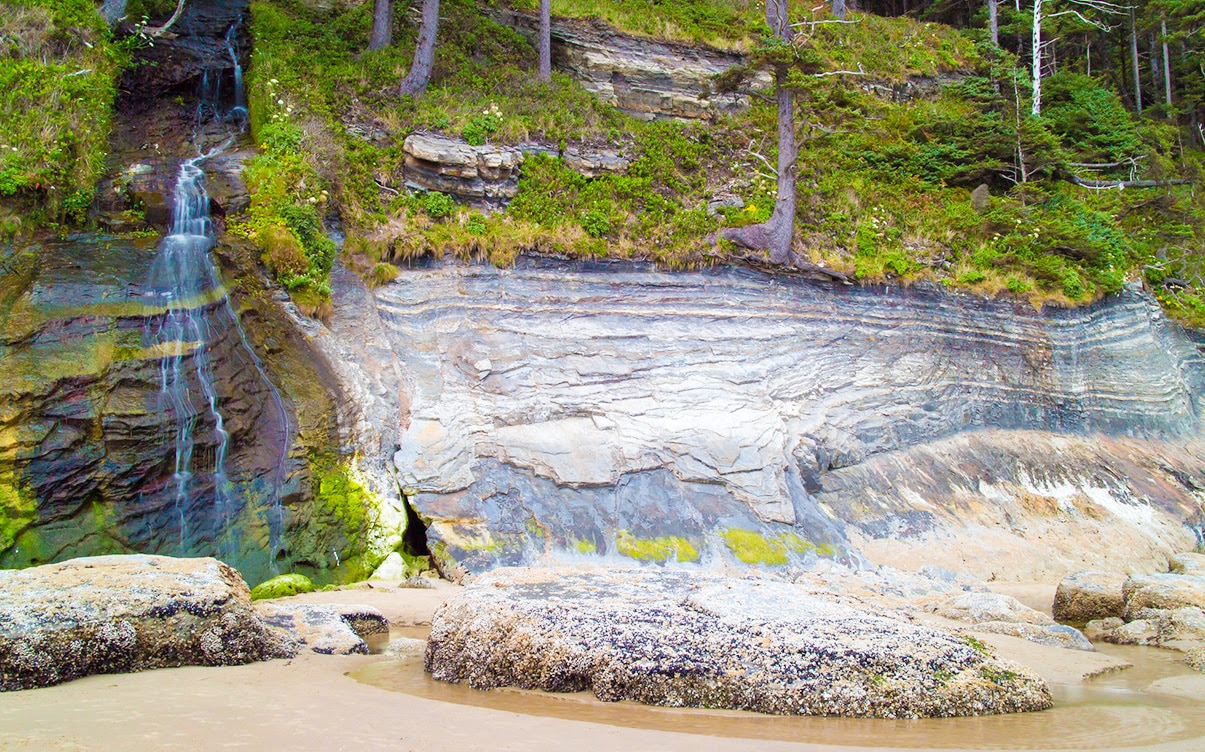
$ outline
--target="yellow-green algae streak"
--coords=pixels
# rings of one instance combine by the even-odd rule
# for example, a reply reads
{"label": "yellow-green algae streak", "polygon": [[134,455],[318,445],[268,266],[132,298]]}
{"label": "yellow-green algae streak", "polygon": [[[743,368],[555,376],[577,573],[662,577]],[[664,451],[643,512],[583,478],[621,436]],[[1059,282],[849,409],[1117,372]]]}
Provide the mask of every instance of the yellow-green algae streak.
{"label": "yellow-green algae streak", "polygon": [[785,565],[788,561],[788,550],[800,555],[813,552],[821,556],[832,557],[835,553],[835,548],[829,543],[815,544],[794,533],[785,533],[772,537],[767,537],[755,531],[741,528],[728,528],[721,533],[721,537],[732,554],[740,561],[748,564]]}
{"label": "yellow-green algae streak", "polygon": [[616,542],[617,551],[622,555],[637,560],[664,563],[672,557],[679,562],[693,562],[699,560],[699,551],[688,539],[677,536],[660,536],[650,539],[638,538],[626,530],[620,530]]}

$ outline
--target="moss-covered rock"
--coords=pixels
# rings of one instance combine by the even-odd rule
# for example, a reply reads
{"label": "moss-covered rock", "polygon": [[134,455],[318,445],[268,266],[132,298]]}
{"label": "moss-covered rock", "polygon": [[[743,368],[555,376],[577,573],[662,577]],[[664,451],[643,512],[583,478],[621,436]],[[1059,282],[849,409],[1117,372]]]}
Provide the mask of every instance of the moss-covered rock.
{"label": "moss-covered rock", "polygon": [[251,600],[262,600],[286,597],[303,593],[313,592],[315,588],[311,580],[303,574],[291,573],[278,576],[261,583],[251,590]]}

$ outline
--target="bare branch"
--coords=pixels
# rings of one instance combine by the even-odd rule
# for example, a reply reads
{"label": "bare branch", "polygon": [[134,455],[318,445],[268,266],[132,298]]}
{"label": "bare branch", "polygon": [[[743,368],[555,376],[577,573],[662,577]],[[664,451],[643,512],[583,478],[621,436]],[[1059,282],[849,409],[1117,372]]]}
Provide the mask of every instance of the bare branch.
{"label": "bare branch", "polygon": [[844,70],[824,72],[811,74],[814,77],[824,77],[838,75],[866,75],[866,73],[863,69],[861,63],[859,62],[857,71],[852,71]]}
{"label": "bare branch", "polygon": [[1192,180],[1182,179],[1154,180],[1135,180],[1113,181],[1093,180],[1072,176],[1071,180],[1075,185],[1095,190],[1099,190],[1158,187],[1176,185],[1191,184]]}
{"label": "bare branch", "polygon": [[167,22],[160,27],[148,29],[144,28],[141,32],[143,36],[153,39],[158,37],[168,30],[177,20],[181,14],[187,0],[177,0],[177,4],[174,12]]}

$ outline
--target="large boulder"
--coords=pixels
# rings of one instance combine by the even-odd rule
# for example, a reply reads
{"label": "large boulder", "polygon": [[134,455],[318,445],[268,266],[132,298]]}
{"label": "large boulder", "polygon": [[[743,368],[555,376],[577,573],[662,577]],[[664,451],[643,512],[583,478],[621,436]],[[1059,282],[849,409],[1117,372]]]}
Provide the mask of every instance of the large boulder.
{"label": "large boulder", "polygon": [[603,701],[633,700],[656,705],[733,708],[768,713],[902,718],[989,714],[1044,709],[1052,703],[1046,682],[1022,667],[993,657],[981,643],[934,629],[867,613],[811,594],[799,586],[773,581],[737,580],[673,570],[607,570],[559,572],[501,568],[478,579],[436,612],[425,658],[426,669],[437,679],[483,688],[513,686],[550,691],[591,691]]}
{"label": "large boulder", "polygon": [[236,571],[213,558],[182,559],[144,555],[87,557],[29,569],[0,571],[0,692],[46,686],[93,674],[122,672],[181,665],[234,665],[288,655],[290,651],[263,625],[251,602],[248,587]]}
{"label": "large boulder", "polygon": [[1173,555],[1169,559],[1169,571],[1174,574],[1205,575],[1205,554],[1191,553],[1186,552]]}
{"label": "large boulder", "polygon": [[1058,585],[1053,604],[1053,616],[1058,622],[1081,623],[1112,617],[1122,617],[1125,607],[1123,589],[1127,578],[1125,574],[1082,570],[1065,577]]}
{"label": "large boulder", "polygon": [[989,622],[1020,623],[1047,626],[1055,624],[1051,617],[1022,603],[1012,596],[990,592],[970,592],[958,593],[937,604],[936,612],[946,618],[967,621],[972,623]]}
{"label": "large boulder", "polygon": [[1143,610],[1173,610],[1185,607],[1205,608],[1205,576],[1170,574],[1155,574],[1153,575],[1132,575],[1126,580],[1123,590],[1125,602],[1126,618],[1143,618]]}

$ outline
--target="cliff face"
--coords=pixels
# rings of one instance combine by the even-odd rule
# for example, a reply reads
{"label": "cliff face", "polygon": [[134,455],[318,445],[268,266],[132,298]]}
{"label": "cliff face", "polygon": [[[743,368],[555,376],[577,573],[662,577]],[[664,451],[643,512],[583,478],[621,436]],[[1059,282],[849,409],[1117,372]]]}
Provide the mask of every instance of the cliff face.
{"label": "cliff face", "polygon": [[[256,581],[280,568],[335,567],[331,550],[347,548],[346,532],[314,506],[309,455],[334,445],[334,396],[323,383],[327,378],[296,334],[273,318],[273,308],[266,300],[243,300],[242,314],[249,336],[282,386],[285,402],[275,401],[236,329],[221,324],[225,317],[212,317],[206,347],[224,428],[229,434],[226,461],[231,491],[224,501],[214,493],[213,466],[219,441],[214,418],[201,410],[194,421],[190,492],[185,500],[176,499],[176,439],[178,408],[161,392],[170,353],[150,341],[145,333],[162,311],[144,293],[156,242],[87,236],[20,249],[0,249],[4,272],[0,277],[0,567],[21,567],[85,555],[134,552],[221,556]],[[196,378],[198,349],[191,343],[179,343],[186,350],[180,368],[197,403],[203,390]],[[237,249],[227,246],[217,252],[228,260]],[[217,298],[201,304],[205,310],[219,306]]]}
{"label": "cliff face", "polygon": [[[973,553],[1006,548],[1026,575],[1104,554],[1084,536],[1125,528],[1142,544],[1134,560],[1193,543],[1193,525],[1200,526],[1201,450],[1193,441],[1199,429],[1200,355],[1191,339],[1165,322],[1154,302],[1132,291],[1085,309],[1036,313],[1033,308],[930,291],[828,287],[741,271],[669,274],[631,268],[568,269],[526,261],[514,270],[450,267],[410,270],[369,298],[347,279],[336,293],[336,320],[372,305],[375,325],[368,337],[399,365],[377,388],[364,412],[385,415],[397,404],[394,470],[444,564],[475,570],[533,560],[542,555],[620,554],[642,558],[778,560],[829,554],[905,561],[943,537],[956,542],[950,563],[978,572]],[[1062,541],[1041,535],[1038,522],[1075,531]],[[379,430],[383,453],[394,427]],[[344,368],[359,369],[353,353]]]}

